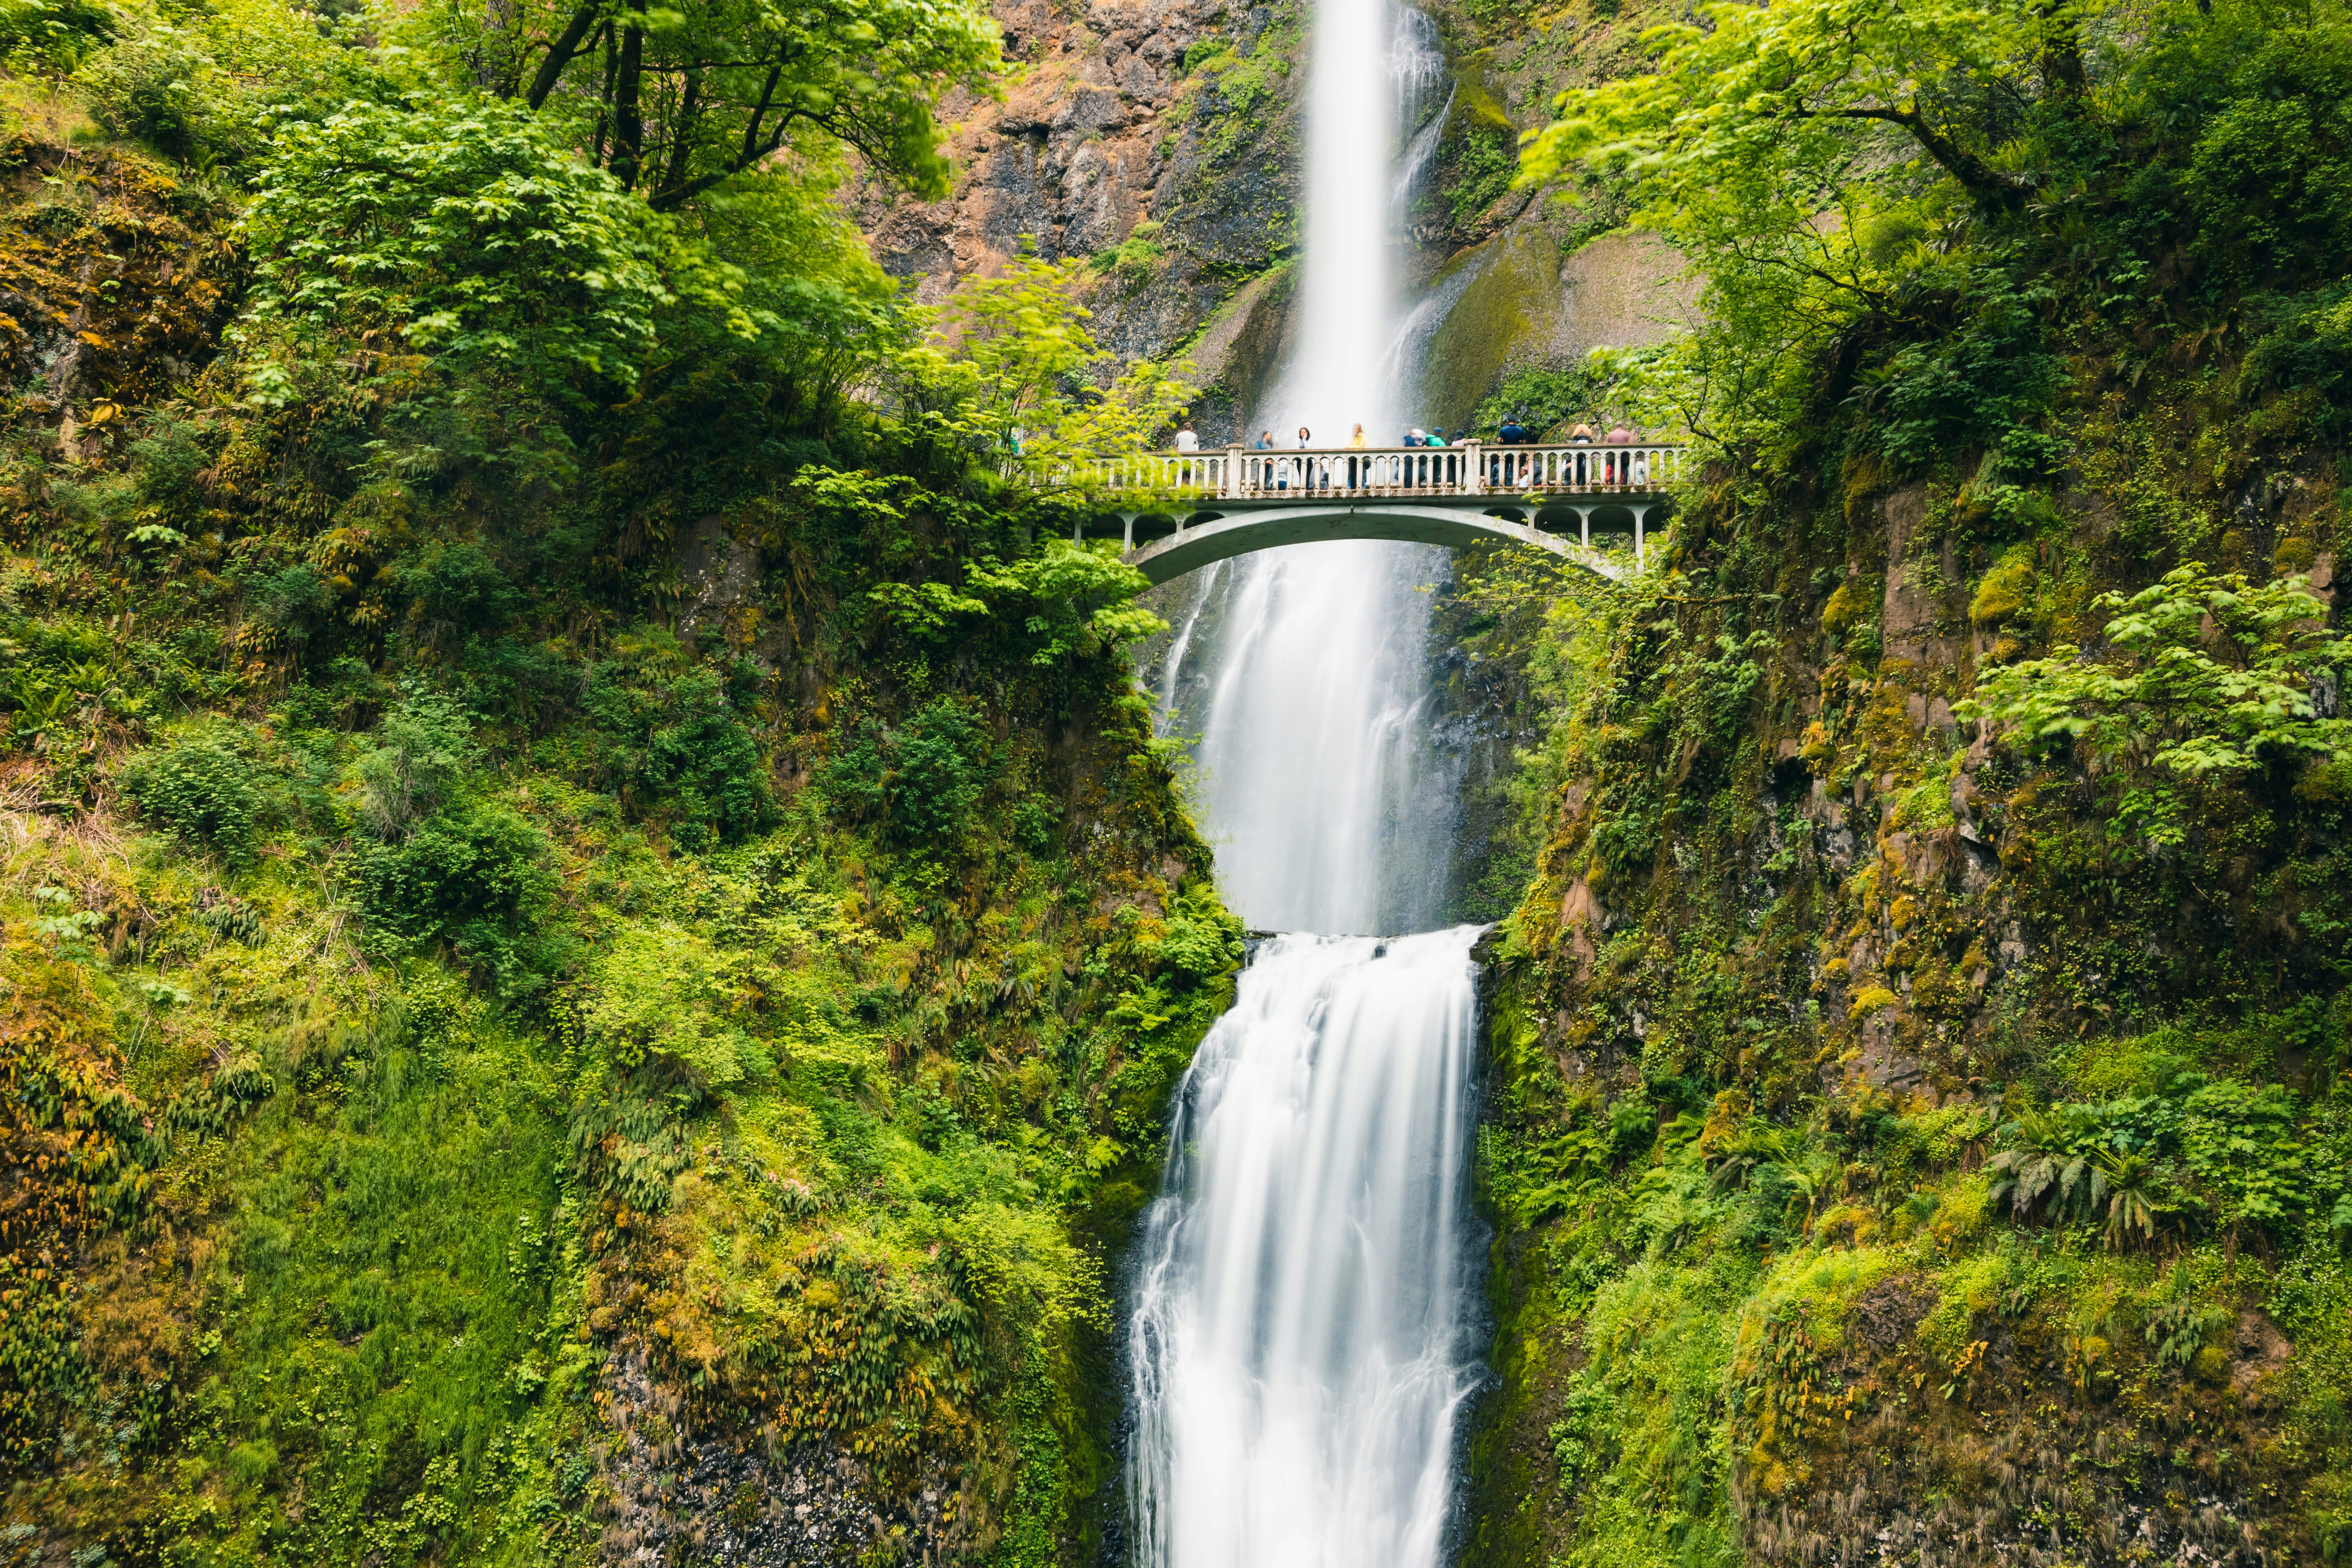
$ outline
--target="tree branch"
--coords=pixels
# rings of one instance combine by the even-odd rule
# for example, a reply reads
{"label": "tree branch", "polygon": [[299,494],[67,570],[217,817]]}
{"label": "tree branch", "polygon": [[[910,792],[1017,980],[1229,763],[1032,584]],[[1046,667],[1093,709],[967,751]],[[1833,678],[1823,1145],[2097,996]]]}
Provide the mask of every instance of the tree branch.
{"label": "tree branch", "polygon": [[580,53],[598,18],[599,6],[595,0],[590,0],[578,7],[563,32],[548,46],[549,53],[535,74],[526,97],[527,105],[533,110],[539,110],[551,92],[566,67]]}
{"label": "tree branch", "polygon": [[793,119],[803,117],[803,110],[790,110],[780,120],[768,136],[756,142],[747,133],[745,147],[719,168],[666,188],[648,198],[648,205],[656,211],[670,210],[779,150]]}
{"label": "tree branch", "polygon": [[614,101],[614,150],[609,168],[625,189],[635,187],[643,145],[643,121],[639,97],[642,79],[644,30],[641,24],[642,9],[631,6],[632,22],[623,31]]}
{"label": "tree branch", "polygon": [[689,71],[685,79],[678,105],[670,151],[666,168],[654,184],[657,191],[675,186],[683,175],[693,142],[693,132],[702,79],[699,71]]}
{"label": "tree branch", "polygon": [[1874,121],[1895,125],[1907,132],[1925,152],[1974,195],[1997,207],[2007,211],[2021,205],[2033,185],[2023,176],[2001,173],[1937,130],[1916,109],[1853,108],[1822,110],[1799,108],[1789,111],[1792,119],[1823,118]]}

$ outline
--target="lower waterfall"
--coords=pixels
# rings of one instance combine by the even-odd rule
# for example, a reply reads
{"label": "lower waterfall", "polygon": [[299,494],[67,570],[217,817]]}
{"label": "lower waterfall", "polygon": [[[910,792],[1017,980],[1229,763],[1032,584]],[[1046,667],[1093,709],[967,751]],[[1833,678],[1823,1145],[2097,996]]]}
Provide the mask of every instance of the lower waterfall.
{"label": "lower waterfall", "polygon": [[1129,1345],[1138,1424],[1130,1483],[1139,1561],[1166,1568],[1420,1568],[1438,1562],[1445,1532],[1456,1413],[1476,1377],[1465,1314],[1464,1180],[1471,1131],[1475,988],[1469,952],[1479,930],[1465,927],[1386,941],[1287,935],[1260,943],[1234,1005],[1206,1038],[1185,1081],[1164,1191],[1148,1216]]}

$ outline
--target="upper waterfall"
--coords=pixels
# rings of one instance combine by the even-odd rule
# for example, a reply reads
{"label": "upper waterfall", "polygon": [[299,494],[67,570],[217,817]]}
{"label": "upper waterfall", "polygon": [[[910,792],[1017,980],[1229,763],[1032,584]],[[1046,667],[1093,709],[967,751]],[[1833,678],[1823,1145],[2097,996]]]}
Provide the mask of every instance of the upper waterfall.
{"label": "upper waterfall", "polygon": [[1395,47],[1395,16],[1389,0],[1321,0],[1316,10],[1310,47],[1298,339],[1293,360],[1268,412],[1276,433],[1287,446],[1302,426],[1332,446],[1345,441],[1353,425],[1361,422],[1375,439],[1403,414],[1403,400],[1379,375],[1396,303],[1390,266],[1396,228],[1389,194],[1405,100],[1425,91],[1419,55]]}

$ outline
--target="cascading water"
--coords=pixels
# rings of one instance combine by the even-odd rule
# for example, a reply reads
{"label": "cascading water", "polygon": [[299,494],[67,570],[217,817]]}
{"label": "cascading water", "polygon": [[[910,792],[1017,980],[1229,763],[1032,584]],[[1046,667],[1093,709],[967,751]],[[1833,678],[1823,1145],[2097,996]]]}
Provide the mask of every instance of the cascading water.
{"label": "cascading water", "polygon": [[[1196,592],[1161,676],[1171,728],[1198,726],[1205,801],[1225,898],[1253,927],[1321,933],[1423,931],[1407,937],[1292,934],[1256,942],[1234,1006],[1205,1039],[1183,1088],[1163,1191],[1146,1220],[1129,1342],[1136,1430],[1129,1469],[1137,1561],[1148,1568],[1434,1568],[1445,1540],[1456,1415],[1476,1376],[1468,1338],[1465,1197],[1475,1033],[1474,928],[1430,931],[1442,919],[1461,766],[1432,736],[1427,592],[1449,567],[1442,551],[1376,542],[1326,542],[1248,556]],[[1398,140],[1421,131],[1443,70],[1427,19],[1379,0],[1320,0],[1313,41],[1300,346],[1264,422],[1287,438],[1307,425],[1319,445],[1340,446],[1360,420],[1372,445],[1393,445],[1405,405],[1395,373],[1408,357],[1388,266],[1412,176],[1397,181]]]}
{"label": "cascading water", "polygon": [[1139,1561],[1163,1568],[1417,1568],[1436,1563],[1446,1522],[1454,1415],[1469,1385],[1462,1315],[1461,1177],[1468,1145],[1475,1016],[1472,927],[1386,941],[1288,935],[1261,944],[1233,1007],[1204,1040],[1189,1076],[1172,1144],[1167,1191],[1150,1214],[1132,1333],[1138,1416],[1134,1496]]}

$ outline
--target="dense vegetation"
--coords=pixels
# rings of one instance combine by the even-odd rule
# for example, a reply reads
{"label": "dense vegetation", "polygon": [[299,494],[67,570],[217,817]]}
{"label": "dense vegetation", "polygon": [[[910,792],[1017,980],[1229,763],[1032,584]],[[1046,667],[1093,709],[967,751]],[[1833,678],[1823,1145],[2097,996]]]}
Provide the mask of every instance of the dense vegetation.
{"label": "dense vegetation", "polygon": [[701,10],[23,4],[0,6],[0,260],[7,396],[0,407],[0,1450],[8,1560],[63,1563],[531,1562],[760,1549],[796,1560],[1052,1562],[1099,1531],[1109,1462],[1106,1260],[1156,1177],[1165,1101],[1240,952],[1119,650],[1153,626],[1117,560],[1066,543],[1074,497],[1038,478],[1067,452],[1132,447],[1175,395],[1148,364],[1102,376],[1066,269],[1019,266],[940,321],[907,308],[833,201],[846,168],[938,189],[932,105],[994,68],[994,25],[971,5],[900,4]]}
{"label": "dense vegetation", "polygon": [[1651,423],[1690,428],[1711,454],[1678,519],[1669,573],[1616,597],[1488,581],[1487,636],[1516,637],[1549,719],[1522,781],[1538,876],[1502,935],[1483,1182],[1496,1219],[1496,1393],[1474,1448],[1470,1560],[1531,1563],[2336,1562],[2352,1551],[2352,1101],[2347,934],[2352,928],[2352,748],[2336,576],[2352,470],[2345,466],[2352,26],[2330,9],[2215,0],[2054,6],[1785,0],[1651,17],[1638,68],[1595,72],[1526,149],[1521,176],[1662,230],[1700,270],[1707,324],[1664,353],[1612,366]]}
{"label": "dense vegetation", "polygon": [[[939,106],[993,80],[993,24],[971,4],[834,0],[811,9],[0,0],[0,1542],[27,1563],[1086,1560],[1116,1546],[1107,1267],[1158,1166],[1168,1089],[1224,996],[1239,945],[1121,653],[1152,626],[1117,562],[1073,545],[1058,459],[1146,439],[1182,393],[1095,352],[1070,267],[1019,264],[937,316],[908,308],[836,202],[849,174],[939,194]],[[1514,370],[1477,416],[1606,412],[1702,445],[1664,572],[1621,594],[1500,552],[1465,566],[1436,621],[1491,692],[1523,679],[1534,744],[1491,795],[1459,907],[1497,931],[1481,1187],[1494,1225],[1495,1386],[1470,1451],[1467,1558],[1513,1563],[2340,1562],[2352,1552],[2352,1114],[2346,1097],[2352,765],[2338,597],[2352,308],[2352,25],[2326,9],[2218,0],[2018,5],[1802,0],[1685,10],[1611,3],[1544,13],[1566,97],[1519,174],[1573,201],[1572,245],[1630,220],[1669,237],[1703,279],[1706,325],[1663,350]],[[1278,91],[1299,18],[1277,7],[1264,48],[1212,40],[1183,58],[1220,159]],[[1501,209],[1500,110],[1480,119],[1444,189],[1452,230]],[[1095,269],[1140,287],[1160,247],[1140,224]],[[1446,25],[1490,39],[1529,24],[1475,3]]]}

